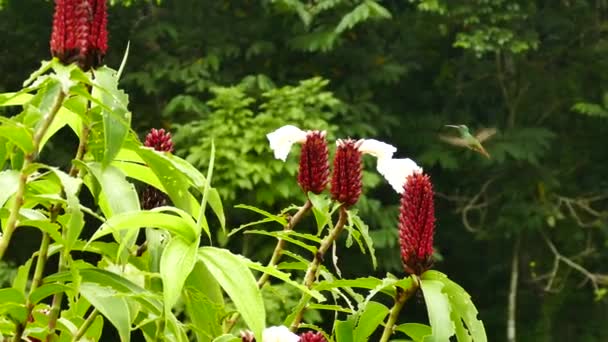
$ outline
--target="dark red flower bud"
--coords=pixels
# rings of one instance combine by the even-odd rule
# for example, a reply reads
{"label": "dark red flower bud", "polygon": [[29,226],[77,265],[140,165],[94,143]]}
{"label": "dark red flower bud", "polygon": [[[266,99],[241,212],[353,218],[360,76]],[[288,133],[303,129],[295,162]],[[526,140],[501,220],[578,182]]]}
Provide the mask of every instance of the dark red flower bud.
{"label": "dark red flower bud", "polygon": [[55,0],[55,11],[53,21],[53,26],[50,43],[51,54],[65,64],[76,62],[82,69],[87,70],[93,67],[100,66],[107,49],[107,23],[106,0]]}
{"label": "dark red flower bud", "polygon": [[334,159],[332,180],[331,189],[332,198],[342,203],[347,207],[354,205],[358,200],[361,194],[362,186],[362,154],[358,149],[363,140],[357,141],[350,139],[345,140],[337,140],[338,147]]}
{"label": "dark red flower bud", "polygon": [[399,220],[399,236],[401,255],[406,272],[419,275],[430,268],[433,262],[432,258],[433,248],[433,239],[435,223],[433,191],[429,176],[419,173],[415,173],[407,177],[404,187],[405,191],[402,193]]}
{"label": "dark red flower bud", "polygon": [[326,133],[318,131],[310,131],[307,135],[306,140],[302,147],[299,167],[298,182],[305,193],[310,191],[316,194],[323,192],[328,182],[329,170],[328,153],[327,142],[325,138]]}
{"label": "dark red flower bud", "polygon": [[144,144],[147,147],[153,147],[156,151],[173,152],[173,143],[171,138],[171,134],[163,129],[159,129],[159,130],[152,128],[150,132],[146,137]]}
{"label": "dark red flower bud", "polygon": [[300,342],[328,342],[325,338],[322,333],[309,331],[304,333],[300,335]]}
{"label": "dark red flower bud", "polygon": [[[150,147],[157,151],[172,152],[173,150],[173,143],[171,139],[171,134],[162,129],[157,130],[153,128],[148,134],[144,143],[145,147]],[[144,190],[141,197],[141,208],[147,210],[167,205],[169,203],[169,199],[167,195],[161,191],[151,186],[147,186]]]}

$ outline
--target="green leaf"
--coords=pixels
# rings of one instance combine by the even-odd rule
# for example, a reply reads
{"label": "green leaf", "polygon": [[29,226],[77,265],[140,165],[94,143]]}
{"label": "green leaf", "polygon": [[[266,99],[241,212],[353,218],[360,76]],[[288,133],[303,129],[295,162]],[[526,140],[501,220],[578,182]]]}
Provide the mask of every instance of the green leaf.
{"label": "green leaf", "polygon": [[41,301],[41,300],[57,293],[66,292],[74,293],[75,292],[73,288],[69,286],[61,284],[55,283],[48,284],[44,284],[34,290],[29,296],[30,302],[34,305]]}
{"label": "green leaf", "polygon": [[432,328],[432,335],[426,338],[425,341],[434,342],[438,342],[449,341],[450,337],[455,334],[455,328],[450,316],[451,310],[449,301],[447,296],[442,292],[444,285],[442,282],[435,280],[422,279],[420,282],[426,305],[430,324]]}
{"label": "green leaf", "polygon": [[197,215],[190,199],[190,195],[189,188],[191,183],[187,176],[173,163],[168,153],[154,151],[154,149],[142,147],[136,150],[136,151],[155,174],[175,206],[189,213],[193,216]]}
{"label": "green leaf", "polygon": [[264,266],[259,263],[248,260],[246,260],[247,266],[252,269],[262,272],[267,273],[272,276],[283,281],[283,282],[292,286],[316,299],[317,301],[322,302],[326,300],[326,299],[320,292],[315,290],[311,290],[299,283],[291,279],[291,274],[286,273],[279,270],[275,267]]}
{"label": "green leaf", "polygon": [[[52,137],[62,128],[66,125],[70,126],[74,130],[77,135],[80,135],[80,132],[82,124],[82,120],[80,116],[69,110],[64,106],[57,112],[56,116],[50,125],[42,138],[40,142],[39,148],[39,152],[41,151],[51,137]],[[71,99],[66,101],[75,101]]]}
{"label": "green leaf", "polygon": [[284,217],[280,216],[274,215],[268,212],[253,206],[241,204],[235,206],[235,208],[240,208],[249,210],[255,212],[264,216],[284,226],[285,225],[287,224],[287,220]]}
{"label": "green leaf", "polygon": [[461,326],[463,320],[468,332],[462,330],[459,340],[465,341],[471,338],[476,342],[486,342],[487,338],[483,322],[477,318],[478,312],[469,295],[462,287],[452,281],[445,275],[437,271],[432,270],[426,272],[422,275],[422,279],[432,279],[440,282],[444,284],[443,291],[449,299],[452,311],[452,319],[456,324]]}
{"label": "green leaf", "polygon": [[346,321],[336,321],[334,325],[335,329],[335,342],[353,342],[354,338],[353,334],[355,329],[355,319],[352,314]]}
{"label": "green leaf", "polygon": [[369,301],[365,306],[365,307],[359,316],[358,322],[353,334],[353,340],[356,342],[364,342],[368,341],[369,337],[378,327],[383,321],[387,314],[389,313],[389,309],[385,306],[379,303],[373,301]]}
{"label": "green leaf", "polygon": [[348,214],[348,218],[361,234],[366,245],[369,251],[372,262],[373,268],[376,269],[377,267],[377,260],[375,254],[375,250],[373,244],[373,240],[370,235],[369,228],[357,214],[349,211]]}
{"label": "green leaf", "polygon": [[382,284],[382,280],[374,277],[364,277],[366,278],[348,279],[340,279],[324,280],[315,285],[314,289],[319,291],[330,290],[336,288],[346,288],[353,287],[357,288],[374,289]]}
{"label": "green leaf", "polygon": [[0,173],[0,189],[3,189],[0,192],[0,207],[3,207],[9,198],[17,191],[20,174],[18,171],[12,170],[6,170],[1,172]]}
{"label": "green leaf", "polygon": [[405,323],[395,327],[395,330],[400,331],[412,338],[414,342],[423,342],[426,336],[432,335],[432,328],[428,325],[416,323]]}
{"label": "green leaf", "polygon": [[271,232],[258,230],[250,230],[245,232],[245,234],[255,234],[271,236],[278,238],[276,239],[281,239],[299,246],[309,251],[314,254],[317,250],[317,247],[309,245],[299,240],[292,238],[290,232],[282,230],[283,231],[275,231]]}
{"label": "green leaf", "polygon": [[312,204],[313,205],[312,210],[316,221],[317,227],[317,234],[320,235],[326,225],[330,222],[331,218],[330,210],[331,200],[327,196],[323,195],[317,195],[309,191],[308,197]]}
{"label": "green leaf", "polygon": [[127,110],[128,100],[128,96],[122,91],[118,89],[118,81],[117,72],[107,67],[101,67],[94,71],[95,78],[92,96],[100,100],[106,106],[101,108],[104,131],[104,149],[102,165],[105,167],[111,163],[121,148],[128,134],[131,120],[131,113]]}
{"label": "green leaf", "polygon": [[14,288],[7,288],[3,289],[0,289],[0,303],[3,303],[0,306],[0,317],[3,315],[9,316],[18,322],[24,322],[27,318],[27,310],[25,306],[25,298],[22,292]]}
{"label": "green leaf", "polygon": [[349,308],[345,308],[341,306],[337,305],[318,304],[316,303],[310,303],[306,306],[307,310],[324,310],[342,312],[350,314],[354,313],[352,312],[354,311]]}
{"label": "green leaf", "polygon": [[190,242],[186,241],[178,236],[171,239],[163,251],[160,262],[160,271],[163,283],[163,292],[165,308],[165,312],[169,312],[179,298],[186,279],[192,270],[196,261],[196,254],[198,245],[198,241]]}
{"label": "green leaf", "polygon": [[112,288],[101,286],[95,283],[85,282],[80,284],[80,292],[93,306],[111,322],[118,331],[121,341],[130,341],[130,308],[125,298],[117,295],[119,294]]}
{"label": "green leaf", "polygon": [[199,249],[199,260],[201,260],[226,292],[250,329],[254,332],[256,339],[261,340],[261,334],[266,324],[264,304],[260,291],[244,257],[235,255],[228,250],[211,247],[203,247]]}
{"label": "green leaf", "polygon": [[75,178],[57,168],[49,167],[45,167],[49,170],[58,178],[61,183],[66,197],[67,207],[65,210],[65,214],[68,219],[67,223],[65,225],[66,232],[63,234],[66,238],[64,242],[65,244],[65,248],[69,251],[80,235],[84,226],[84,215],[80,208],[80,203],[78,197],[78,193],[82,182],[79,178]]}
{"label": "green leaf", "polygon": [[23,264],[19,266],[17,270],[17,274],[13,280],[12,287],[17,290],[21,293],[25,293],[27,283],[29,279],[29,275],[31,267],[32,261],[32,257]]}
{"label": "green leaf", "polygon": [[187,218],[187,214],[180,216],[164,213],[158,211],[169,207],[155,208],[156,211],[145,211],[129,212],[116,215],[107,220],[94,234],[89,241],[93,241],[110,233],[125,230],[138,230],[142,227],[159,228],[165,229],[175,235],[180,236],[187,241],[192,242],[197,241],[195,221]]}
{"label": "green leaf", "polygon": [[220,286],[213,276],[202,262],[197,262],[192,271],[186,280],[184,287],[183,297],[186,307],[186,311],[194,327],[198,342],[204,342],[211,341],[212,337],[222,334],[222,323],[225,316],[224,301]]}
{"label": "green leaf", "polygon": [[111,165],[104,168],[101,163],[95,162],[91,162],[84,164],[80,164],[87,168],[101,186],[102,191],[100,197],[100,205],[104,211],[105,216],[109,218],[115,215],[139,210],[140,209],[138,196],[134,186],[126,180],[125,174],[117,168]]}
{"label": "green leaf", "polygon": [[19,123],[14,122],[11,120],[0,116],[0,136],[5,138],[10,141],[18,147],[25,153],[29,153],[33,152],[34,148],[33,143],[33,134],[31,130],[25,126]]}

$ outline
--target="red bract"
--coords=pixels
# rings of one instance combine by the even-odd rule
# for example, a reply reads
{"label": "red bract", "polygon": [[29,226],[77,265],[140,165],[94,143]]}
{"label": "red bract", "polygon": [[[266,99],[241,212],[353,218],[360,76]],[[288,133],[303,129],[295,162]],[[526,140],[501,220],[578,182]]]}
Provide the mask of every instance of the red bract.
{"label": "red bract", "polygon": [[325,138],[325,132],[312,131],[307,134],[306,140],[302,147],[299,167],[298,182],[305,193],[310,191],[316,194],[322,193],[328,183],[329,169],[327,142]]}
{"label": "red bract", "polygon": [[152,128],[150,132],[146,137],[144,144],[147,147],[153,147],[156,151],[173,152],[173,143],[171,138],[171,134],[163,129],[159,129],[159,130]]}
{"label": "red bract", "polygon": [[405,186],[405,190],[402,195],[399,219],[399,237],[402,260],[407,273],[420,275],[432,266],[433,239],[435,222],[434,210],[433,191],[429,176],[417,172],[412,175],[408,176]]}
{"label": "red bract", "polygon": [[300,335],[300,342],[327,342],[327,341],[323,335],[319,332],[307,332]]}
{"label": "red bract", "polygon": [[357,141],[350,139],[345,140],[338,140],[337,143],[338,146],[334,160],[331,190],[332,198],[342,203],[347,207],[354,205],[360,197],[362,188],[362,153],[358,150],[359,146],[362,141]]}
{"label": "red bract", "polygon": [[50,43],[51,54],[65,64],[76,62],[82,69],[87,70],[101,65],[104,56],[107,50],[107,17],[105,0],[55,0],[55,11],[53,21],[53,26]]}

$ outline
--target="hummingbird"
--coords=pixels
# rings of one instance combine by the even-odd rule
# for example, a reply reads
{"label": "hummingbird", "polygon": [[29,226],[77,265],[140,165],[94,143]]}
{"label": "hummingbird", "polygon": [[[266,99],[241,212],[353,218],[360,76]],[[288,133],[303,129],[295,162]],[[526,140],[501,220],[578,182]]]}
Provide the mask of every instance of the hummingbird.
{"label": "hummingbird", "polygon": [[487,128],[479,130],[476,135],[472,135],[469,130],[468,126],[460,124],[462,125],[445,125],[446,127],[450,127],[458,129],[460,137],[455,137],[440,135],[440,139],[443,141],[453,145],[465,147],[477,152],[483,155],[489,159],[490,157],[489,153],[485,150],[481,143],[493,136],[497,131],[495,128]]}

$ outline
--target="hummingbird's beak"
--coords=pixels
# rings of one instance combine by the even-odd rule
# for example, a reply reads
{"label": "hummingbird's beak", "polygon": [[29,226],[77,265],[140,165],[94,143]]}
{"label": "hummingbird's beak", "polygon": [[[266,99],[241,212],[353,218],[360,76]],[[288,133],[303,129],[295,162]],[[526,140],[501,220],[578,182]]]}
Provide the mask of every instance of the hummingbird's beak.
{"label": "hummingbird's beak", "polygon": [[458,128],[460,127],[456,125],[445,125],[445,127],[449,127]]}

